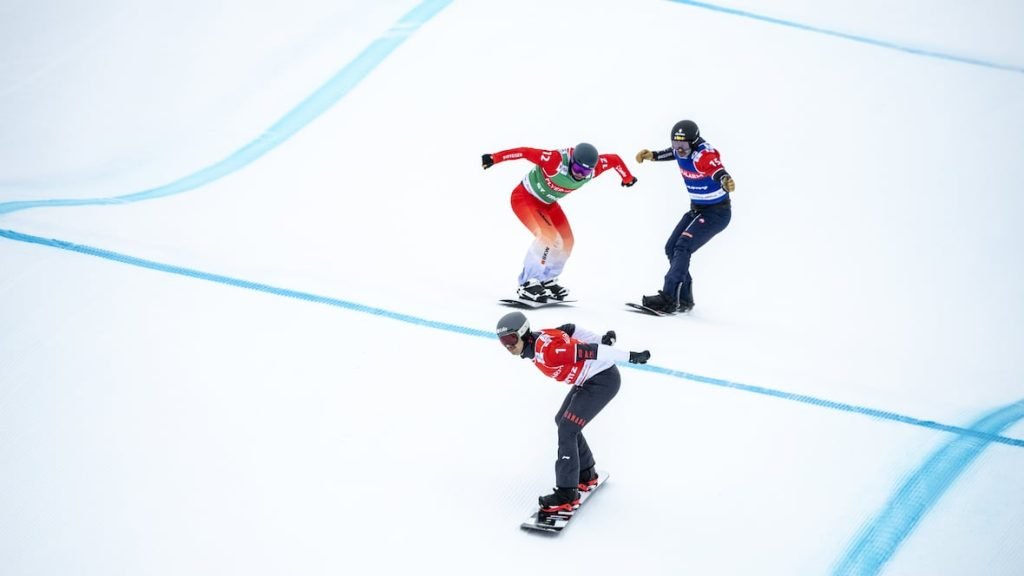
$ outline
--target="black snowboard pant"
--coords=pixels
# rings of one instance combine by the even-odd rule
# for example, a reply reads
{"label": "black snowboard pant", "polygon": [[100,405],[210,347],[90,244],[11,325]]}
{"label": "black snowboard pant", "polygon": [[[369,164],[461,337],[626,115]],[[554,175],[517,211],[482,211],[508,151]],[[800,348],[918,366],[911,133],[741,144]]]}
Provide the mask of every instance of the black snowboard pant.
{"label": "black snowboard pant", "polygon": [[731,220],[731,209],[729,201],[714,205],[701,207],[695,206],[681,218],[665,245],[665,252],[670,261],[670,267],[664,278],[663,293],[667,296],[674,296],[677,302],[693,305],[692,286],[692,277],[689,271],[692,254],[727,227]]}
{"label": "black snowboard pant", "polygon": [[611,401],[620,388],[621,378],[617,367],[613,365],[589,378],[581,385],[573,387],[566,397],[555,419],[558,433],[558,459],[555,467],[557,487],[576,487],[579,482],[580,471],[592,467],[595,463],[593,455],[581,430]]}

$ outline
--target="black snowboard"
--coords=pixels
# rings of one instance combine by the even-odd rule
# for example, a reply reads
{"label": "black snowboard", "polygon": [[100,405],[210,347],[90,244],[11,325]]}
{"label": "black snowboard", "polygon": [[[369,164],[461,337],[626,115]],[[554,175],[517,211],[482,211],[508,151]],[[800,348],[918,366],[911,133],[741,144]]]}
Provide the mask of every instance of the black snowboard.
{"label": "black snowboard", "polygon": [[627,302],[626,305],[636,311],[656,316],[668,316],[672,314],[670,314],[663,312],[644,306],[640,304]]}

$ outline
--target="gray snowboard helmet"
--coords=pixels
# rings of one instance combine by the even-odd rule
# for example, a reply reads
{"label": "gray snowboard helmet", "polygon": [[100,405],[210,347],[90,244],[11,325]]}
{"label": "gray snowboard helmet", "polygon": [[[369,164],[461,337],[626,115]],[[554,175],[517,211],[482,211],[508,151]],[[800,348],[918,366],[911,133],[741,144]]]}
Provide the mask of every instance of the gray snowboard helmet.
{"label": "gray snowboard helmet", "polygon": [[496,328],[496,333],[501,343],[508,348],[512,348],[529,333],[530,329],[529,321],[523,313],[516,311],[504,315],[498,322]]}
{"label": "gray snowboard helmet", "polygon": [[575,146],[572,156],[572,161],[588,169],[593,170],[597,164],[599,156],[597,149],[592,145],[585,142],[581,142]]}

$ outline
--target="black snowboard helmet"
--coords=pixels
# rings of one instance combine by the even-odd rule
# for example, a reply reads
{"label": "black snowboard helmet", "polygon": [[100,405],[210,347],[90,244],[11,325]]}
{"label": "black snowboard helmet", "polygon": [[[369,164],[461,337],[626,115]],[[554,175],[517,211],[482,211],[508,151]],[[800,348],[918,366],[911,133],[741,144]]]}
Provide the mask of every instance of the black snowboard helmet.
{"label": "black snowboard helmet", "polygon": [[504,315],[498,322],[496,328],[496,333],[501,343],[507,348],[512,348],[516,346],[520,340],[523,340],[530,331],[529,321],[523,313],[516,311]]}
{"label": "black snowboard helmet", "polygon": [[686,156],[690,154],[693,148],[700,138],[699,128],[696,123],[690,120],[684,120],[678,122],[673,126],[671,134],[671,141],[673,150],[680,156]]}
{"label": "black snowboard helmet", "polygon": [[699,128],[696,123],[690,120],[683,120],[675,124],[672,129],[671,138],[673,142],[678,141],[684,141],[692,143],[700,137]]}

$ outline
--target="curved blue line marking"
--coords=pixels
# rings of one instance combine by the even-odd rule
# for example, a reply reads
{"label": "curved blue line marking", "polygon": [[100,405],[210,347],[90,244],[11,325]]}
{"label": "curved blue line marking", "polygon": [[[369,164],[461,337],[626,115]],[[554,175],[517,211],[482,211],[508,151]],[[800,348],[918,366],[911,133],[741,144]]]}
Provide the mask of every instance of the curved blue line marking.
{"label": "curved blue line marking", "polygon": [[892,412],[827,400],[805,395],[784,392],[758,386],[739,383],[648,365],[634,367],[636,368],[678,378],[754,393],[846,412],[855,413],[875,418],[966,436],[997,442],[1024,448],[1024,440],[1007,438],[971,428],[965,428],[912,417]]}
{"label": "curved blue line marking", "polygon": [[[990,443],[987,439],[973,436],[959,436],[936,452],[903,483],[876,517],[864,526],[834,570],[836,576],[868,576],[878,574],[900,545],[911,533],[922,518],[956,480],[985,449]],[[988,413],[970,427],[988,434],[997,435],[1024,417],[1024,400]]]}
{"label": "curved blue line marking", "polygon": [[1020,66],[987,61],[974,58],[932,51],[898,44],[891,42],[822,28],[740,10],[692,0],[668,0],[672,2],[753,19],[798,29],[827,35],[922,56],[1019,73],[1024,73],[1024,67]]}
{"label": "curved blue line marking", "polygon": [[167,184],[150,189],[115,197],[80,199],[59,199],[24,201],[11,201],[0,204],[0,215],[37,207],[49,207],[122,204],[173,195],[203,186],[245,167],[288,139],[326,111],[355,87],[392,52],[425,23],[453,0],[426,0],[405,15],[323,85],[254,140],[225,158],[207,167]]}
{"label": "curved blue line marking", "polygon": [[494,332],[473,329],[451,324],[433,321],[417,317],[319,295],[277,287],[269,285],[147,260],[84,245],[53,239],[49,239],[25,234],[9,230],[0,229],[0,237],[23,242],[58,248],[139,267],[262,292],[376,315],[408,323],[464,334],[494,338]]}
{"label": "curved blue line marking", "polygon": [[[0,237],[22,242],[53,247],[162,272],[170,273],[295,299],[302,300],[375,315],[411,324],[462,334],[490,339],[495,339],[494,331],[475,329],[448,323],[440,322],[338,299],[200,271],[138,258],[84,245],[53,239],[49,239],[8,230],[0,229]],[[624,364],[625,367],[653,372],[679,379],[683,379],[812,405],[835,410],[854,413],[929,429],[952,433],[969,438],[1024,448],[1024,440],[1006,437],[983,430],[963,428],[915,418],[895,413],[847,404],[796,394],[678,371],[651,365]]]}

